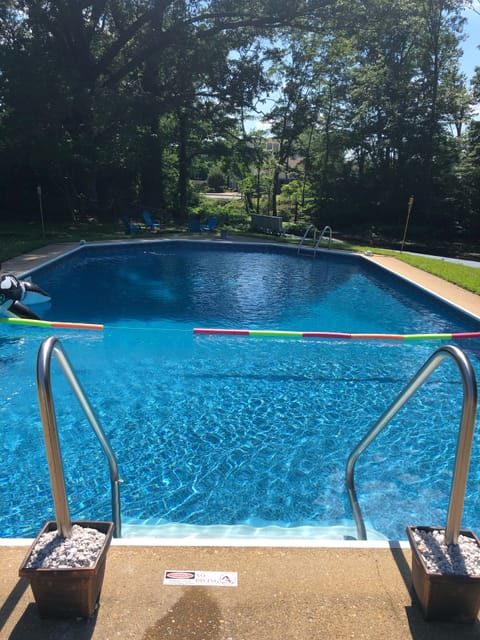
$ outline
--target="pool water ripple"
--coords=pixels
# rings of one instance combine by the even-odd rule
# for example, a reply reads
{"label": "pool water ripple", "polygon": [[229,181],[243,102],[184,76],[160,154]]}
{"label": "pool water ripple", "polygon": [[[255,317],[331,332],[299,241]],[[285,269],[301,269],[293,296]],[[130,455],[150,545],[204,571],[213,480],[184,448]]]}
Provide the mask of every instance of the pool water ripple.
{"label": "pool water ripple", "polygon": [[[47,318],[106,323],[104,333],[70,332],[61,334],[62,343],[116,452],[122,478],[122,516],[125,522],[178,522],[186,524],[335,525],[353,520],[343,483],[348,454],[439,344],[199,337],[191,335],[193,326],[253,327],[302,330],[371,331],[403,333],[472,330],[472,321],[413,294],[411,290],[347,259],[307,260],[290,253],[197,249],[162,244],[162,255],[116,250],[106,261],[99,251],[38,272],[34,280],[54,294]],[[445,522],[459,417],[460,380],[454,366],[447,365],[436,372],[357,462],[356,481],[362,509],[370,525],[390,538],[403,538],[406,523],[441,523]],[[34,535],[40,523],[53,515],[35,387],[35,358],[40,342],[50,332],[0,328],[2,380],[0,450],[8,463],[0,472],[0,531],[3,536]],[[54,389],[70,505],[74,518],[102,519],[110,517],[108,467],[64,380],[55,375]],[[476,434],[464,521],[473,528],[478,524],[480,500],[474,488],[479,478],[480,456]],[[478,372],[478,363],[472,342],[464,343]]]}

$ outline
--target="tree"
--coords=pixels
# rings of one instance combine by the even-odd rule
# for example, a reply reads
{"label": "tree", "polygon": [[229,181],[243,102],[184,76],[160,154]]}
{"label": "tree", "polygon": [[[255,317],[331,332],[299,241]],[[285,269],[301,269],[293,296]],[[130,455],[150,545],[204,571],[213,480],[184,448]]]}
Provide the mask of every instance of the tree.
{"label": "tree", "polygon": [[271,63],[270,73],[277,79],[279,97],[271,110],[265,117],[271,122],[271,132],[278,143],[278,150],[275,154],[276,160],[272,178],[272,215],[277,215],[276,197],[280,192],[280,175],[283,170],[287,175],[289,171],[289,161],[295,153],[300,135],[316,120],[316,108],[311,96],[315,85],[313,76],[314,66],[314,58],[312,48],[307,42],[307,36],[293,29],[289,34],[286,42],[279,40],[278,46],[273,47],[268,51],[267,56]]}
{"label": "tree", "polygon": [[[238,61],[229,60],[230,52],[272,29],[304,21],[321,10],[322,2],[287,1],[282,3],[218,0],[199,3],[179,0],[104,0],[80,3],[70,0],[60,3],[47,3],[40,0],[13,0],[4,7],[1,15],[9,41],[0,58],[1,70],[2,121],[8,131],[9,151],[15,153],[18,166],[27,167],[52,185],[62,183],[67,175],[75,193],[83,193],[92,202],[96,202],[104,189],[99,186],[99,177],[116,175],[126,198],[151,193],[155,179],[147,175],[152,165],[140,162],[136,167],[143,173],[136,178],[130,172],[128,189],[124,187],[125,170],[129,171],[143,151],[158,164],[165,150],[158,142],[158,120],[172,114],[177,124],[175,129],[178,154],[178,187],[180,212],[183,217],[187,199],[188,151],[192,114],[202,113],[207,93],[211,93],[210,108],[203,111],[208,117],[216,100],[217,113],[221,110],[221,98],[227,98],[223,112],[235,116],[247,107],[254,95],[240,90],[248,64],[241,70]],[[42,166],[37,169],[31,165],[32,154]]]}
{"label": "tree", "polygon": [[244,125],[248,114],[259,110],[267,95],[274,104],[268,111],[279,149],[272,172],[271,212],[276,214],[281,172],[289,172],[288,159],[295,154],[302,156],[303,184],[314,188],[318,220],[332,224],[384,222],[394,226],[403,217],[406,198],[415,193],[415,219],[433,225],[437,214],[468,219],[471,203],[460,194],[467,173],[464,158],[472,156],[472,137],[465,148],[471,96],[457,68],[462,25],[459,0],[364,0],[360,2],[316,0],[207,0],[199,2],[180,0],[114,0],[46,2],[42,0],[5,0],[0,8],[0,162],[1,207],[31,211],[37,183],[42,185],[49,209],[76,211],[86,206],[101,215],[143,204],[181,222],[191,206],[190,179],[196,158],[205,158],[235,174],[247,173],[256,166],[258,179],[264,169]]}
{"label": "tree", "polygon": [[[443,125],[447,111],[445,96],[450,93],[450,102],[453,95],[464,94],[464,83],[459,83],[458,68],[459,53],[458,46],[458,34],[460,33],[463,20],[461,13],[464,4],[456,0],[424,0],[420,4],[422,23],[422,36],[419,59],[422,78],[421,96],[423,100],[424,109],[421,120],[422,132],[421,139],[423,163],[421,201],[417,197],[417,203],[423,206],[425,218],[430,222],[434,208],[434,189],[441,186],[442,176],[435,174],[434,160],[439,150],[438,144],[444,137]],[[455,97],[454,102],[462,100]]]}
{"label": "tree", "polygon": [[338,165],[334,173],[334,195],[336,210],[342,210],[338,203],[344,201],[360,222],[369,221],[398,224],[403,216],[404,203],[413,192],[416,196],[416,219],[427,220],[445,194],[446,174],[452,170],[453,155],[446,126],[454,105],[464,104],[465,89],[458,72],[458,43],[461,25],[459,4],[419,0],[401,1],[368,0],[352,7],[350,14],[342,20],[341,31],[347,40],[351,56],[343,76],[345,90],[344,111],[347,115],[344,130],[344,158],[343,171]]}

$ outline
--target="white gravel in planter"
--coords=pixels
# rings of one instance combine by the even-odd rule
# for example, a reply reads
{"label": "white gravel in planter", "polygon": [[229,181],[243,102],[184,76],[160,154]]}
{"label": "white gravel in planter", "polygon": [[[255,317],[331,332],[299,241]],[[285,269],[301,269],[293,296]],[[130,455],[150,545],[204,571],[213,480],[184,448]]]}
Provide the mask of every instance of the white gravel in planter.
{"label": "white gravel in planter", "polygon": [[459,535],[458,544],[447,546],[445,542],[444,530],[433,530],[429,531],[421,529],[412,529],[413,536],[418,549],[422,556],[429,572],[445,575],[464,575],[480,577],[480,548],[475,539],[463,535]]}
{"label": "white gravel in planter", "polygon": [[98,530],[73,524],[71,537],[67,539],[57,534],[57,530],[47,532],[41,535],[30,555],[26,568],[68,569],[87,567],[93,567],[105,540],[106,535]]}

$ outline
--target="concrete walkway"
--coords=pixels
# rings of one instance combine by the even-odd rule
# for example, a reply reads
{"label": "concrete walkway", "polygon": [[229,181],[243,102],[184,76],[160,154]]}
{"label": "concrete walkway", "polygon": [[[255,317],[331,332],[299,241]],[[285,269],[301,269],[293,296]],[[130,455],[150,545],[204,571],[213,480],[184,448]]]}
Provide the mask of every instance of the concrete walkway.
{"label": "concrete walkway", "polygon": [[71,250],[79,246],[79,243],[59,243],[45,246],[26,254],[13,258],[2,263],[1,268],[2,273],[8,273],[18,275],[30,270]]}
{"label": "concrete walkway", "polygon": [[[470,292],[460,287],[419,269],[411,266],[391,256],[371,255],[368,259],[384,267],[410,281],[419,285],[454,304],[459,307],[480,318],[480,296]],[[480,282],[480,270],[478,277]]]}
{"label": "concrete walkway", "polygon": [[[458,640],[480,638],[480,625],[425,622],[419,608],[410,596],[410,551],[398,548],[370,549],[358,544],[358,548],[273,548],[177,547],[113,545],[109,551],[100,607],[91,620],[53,620],[39,619],[28,582],[16,576],[28,547],[0,547],[0,638],[13,640],[115,640],[341,640],[349,638],[371,640]],[[164,586],[163,581],[164,570],[189,570],[234,571],[238,573],[238,587],[198,586]]]}

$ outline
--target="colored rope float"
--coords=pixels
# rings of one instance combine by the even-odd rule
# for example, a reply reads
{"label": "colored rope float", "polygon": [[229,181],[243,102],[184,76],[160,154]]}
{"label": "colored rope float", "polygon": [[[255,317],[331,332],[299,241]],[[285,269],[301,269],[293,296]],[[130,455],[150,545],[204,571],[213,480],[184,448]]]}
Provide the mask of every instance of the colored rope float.
{"label": "colored rope float", "polygon": [[425,334],[397,334],[363,333],[353,333],[310,331],[304,332],[298,331],[265,330],[249,329],[225,329],[203,328],[194,328],[193,333],[199,335],[236,336],[263,337],[296,338],[342,339],[385,340],[412,341],[415,340],[440,340],[480,338],[480,332],[476,332]]}
{"label": "colored rope float", "polygon": [[[314,331],[266,330],[258,329],[233,329],[211,328],[193,328],[193,334],[200,335],[232,336],[291,338],[343,339],[384,340],[411,341],[418,340],[451,340],[480,338],[480,332],[433,333],[429,334],[393,334],[371,333],[357,333]],[[27,326],[35,326],[45,328],[94,330],[103,330],[105,325],[101,324],[70,322],[64,322],[30,319],[32,318],[0,317],[0,323]]]}
{"label": "colored rope float", "polygon": [[59,322],[33,319],[29,318],[5,317],[0,317],[0,323],[4,323],[18,325],[34,326],[48,328],[75,329],[98,330],[104,330],[104,324],[79,323],[75,322]]}

